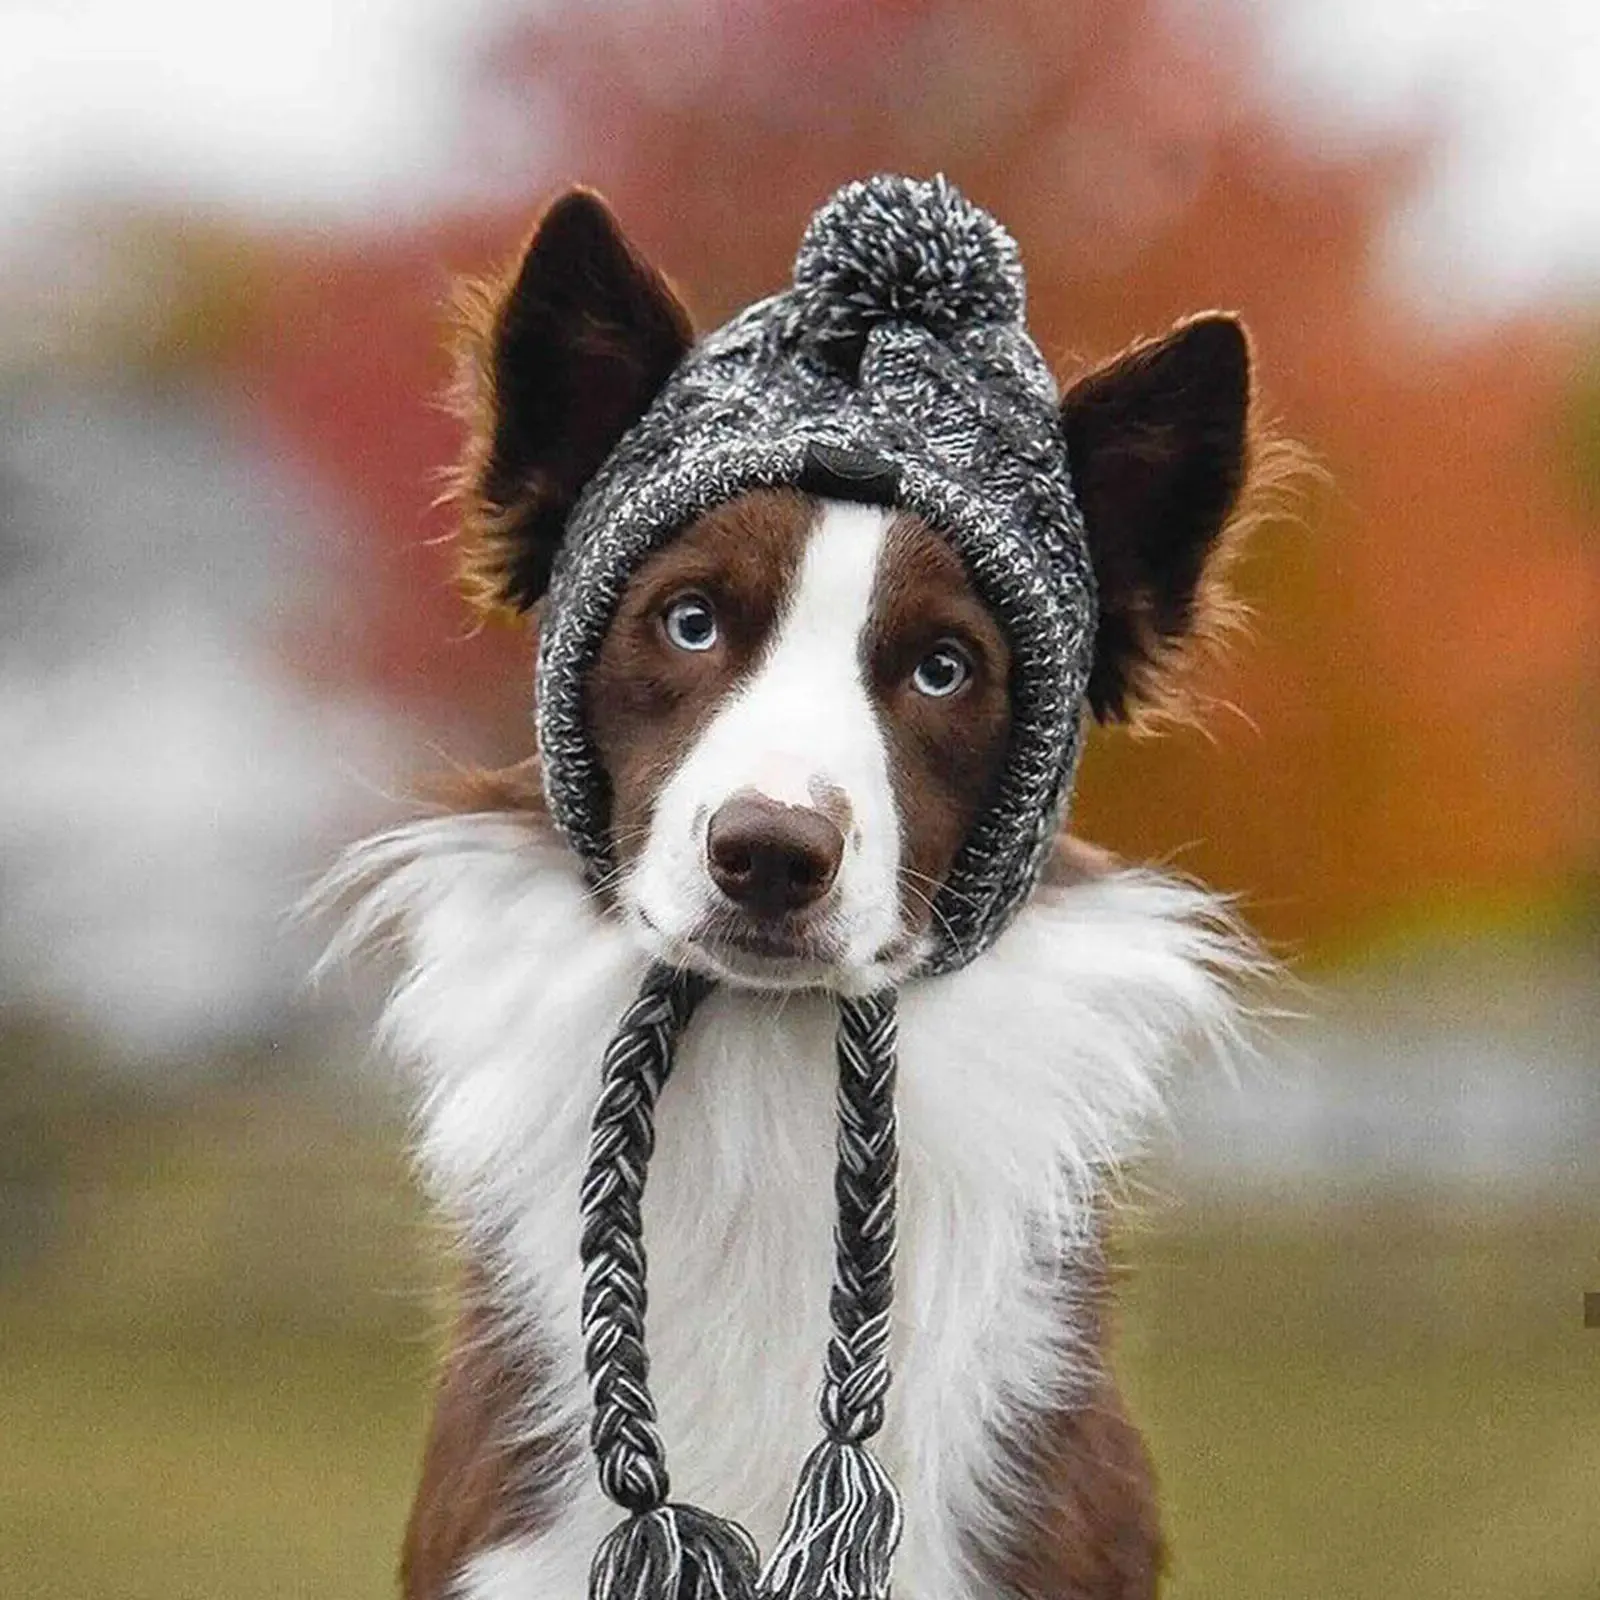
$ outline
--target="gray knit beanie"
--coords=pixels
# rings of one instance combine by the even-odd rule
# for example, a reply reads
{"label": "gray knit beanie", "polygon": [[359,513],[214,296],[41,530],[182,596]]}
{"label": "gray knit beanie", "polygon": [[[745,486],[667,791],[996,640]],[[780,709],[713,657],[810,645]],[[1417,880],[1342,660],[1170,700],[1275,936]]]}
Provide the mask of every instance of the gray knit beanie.
{"label": "gray knit beanie", "polygon": [[[577,498],[555,561],[540,643],[539,739],[547,796],[556,823],[596,878],[611,868],[606,783],[584,723],[580,689],[630,577],[649,555],[699,514],[753,488],[780,487],[910,509],[951,542],[1006,630],[1013,653],[1011,750],[996,795],[967,838],[935,907],[940,940],[924,971],[942,973],[972,960],[994,940],[1030,892],[1060,820],[1075,766],[1096,621],[1095,581],[1069,479],[1054,382],[1023,324],[1024,288],[1016,244],[1002,227],[945,183],[881,176],[844,187],[813,219],[799,249],[793,287],[751,308],[692,349]],[[819,1411],[824,1437],[806,1459],[783,1532],[763,1568],[745,1530],[700,1508],[674,1503],[649,1383],[642,1206],[657,1098],[672,1069],[675,1044],[711,984],[694,973],[653,967],[605,1054],[582,1197],[583,1333],[592,1398],[591,1442],[603,1491],[628,1514],[599,1548],[591,1574],[591,1600],[885,1600],[902,1517],[897,1490],[867,1447],[883,1423],[889,1378],[897,1168],[894,993],[839,999],[835,1269]]]}
{"label": "gray knit beanie", "polygon": [[538,734],[547,796],[556,824],[596,876],[611,867],[605,781],[583,721],[581,685],[632,574],[653,551],[703,512],[755,487],[785,487],[912,510],[951,542],[1006,631],[1013,653],[1013,730],[1008,762],[992,803],[971,831],[936,902],[930,973],[961,967],[993,942],[1031,890],[1061,819],[1074,771],[1096,620],[1094,579],[1070,482],[1053,378],[1024,325],[1024,280],[1016,244],[1004,228],[945,181],[879,176],[845,186],[814,216],[800,244],[792,288],[754,305],[696,345],[586,487],[572,512],[551,579],[541,636]]}

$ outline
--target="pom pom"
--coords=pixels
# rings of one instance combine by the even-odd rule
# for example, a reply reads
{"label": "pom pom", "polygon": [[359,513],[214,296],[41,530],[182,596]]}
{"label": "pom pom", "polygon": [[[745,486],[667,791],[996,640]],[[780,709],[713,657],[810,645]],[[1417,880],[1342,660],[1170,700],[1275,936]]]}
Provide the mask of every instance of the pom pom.
{"label": "pom pom", "polygon": [[795,283],[810,336],[820,346],[861,346],[876,323],[908,320],[943,338],[964,325],[1021,321],[1024,310],[1024,282],[1017,243],[992,216],[969,202],[942,175],[928,182],[881,174],[843,187],[812,219],[801,242],[795,265]]}
{"label": "pom pom", "polygon": [[597,1551],[590,1571],[589,1600],[755,1600],[758,1556],[753,1542],[741,1526],[686,1504],[668,1504],[628,1518],[609,1533]]}

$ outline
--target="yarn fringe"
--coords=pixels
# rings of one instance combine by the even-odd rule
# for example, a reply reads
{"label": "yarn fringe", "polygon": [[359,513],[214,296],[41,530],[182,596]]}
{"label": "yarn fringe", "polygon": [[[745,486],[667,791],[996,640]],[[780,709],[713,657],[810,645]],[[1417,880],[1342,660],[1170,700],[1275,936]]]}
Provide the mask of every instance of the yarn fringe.
{"label": "yarn fringe", "polygon": [[892,1559],[902,1534],[903,1514],[899,1493],[881,1465],[862,1444],[827,1437],[803,1464],[784,1528],[760,1582],[760,1600],[888,1600]]}
{"label": "yarn fringe", "polygon": [[741,1526],[691,1505],[670,1503],[630,1517],[613,1529],[599,1546],[590,1569],[589,1600],[756,1600],[758,1554],[753,1541]]}

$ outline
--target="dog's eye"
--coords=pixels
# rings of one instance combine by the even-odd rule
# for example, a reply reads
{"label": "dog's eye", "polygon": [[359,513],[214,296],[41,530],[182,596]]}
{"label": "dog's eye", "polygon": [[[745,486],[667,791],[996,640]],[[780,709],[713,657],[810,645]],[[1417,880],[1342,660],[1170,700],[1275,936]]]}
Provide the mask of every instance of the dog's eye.
{"label": "dog's eye", "polygon": [[673,645],[685,651],[701,652],[711,649],[717,641],[718,633],[716,616],[709,602],[700,594],[684,594],[670,602],[663,613],[663,624],[668,638]]}
{"label": "dog's eye", "polygon": [[954,694],[966,684],[972,674],[972,665],[965,651],[951,641],[939,645],[920,661],[912,675],[911,682],[916,692],[931,698],[943,698]]}

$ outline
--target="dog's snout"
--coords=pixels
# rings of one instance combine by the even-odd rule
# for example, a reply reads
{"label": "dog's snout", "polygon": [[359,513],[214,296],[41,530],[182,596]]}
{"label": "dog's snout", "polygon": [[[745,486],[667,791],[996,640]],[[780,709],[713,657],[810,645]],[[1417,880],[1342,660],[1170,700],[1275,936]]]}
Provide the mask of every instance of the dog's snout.
{"label": "dog's snout", "polygon": [[707,835],[707,862],[711,877],[721,891],[740,907],[763,916],[776,916],[803,909],[818,902],[832,887],[841,863],[845,840],[839,827],[818,809],[783,804],[749,792],[735,795],[721,805],[710,819]]}

